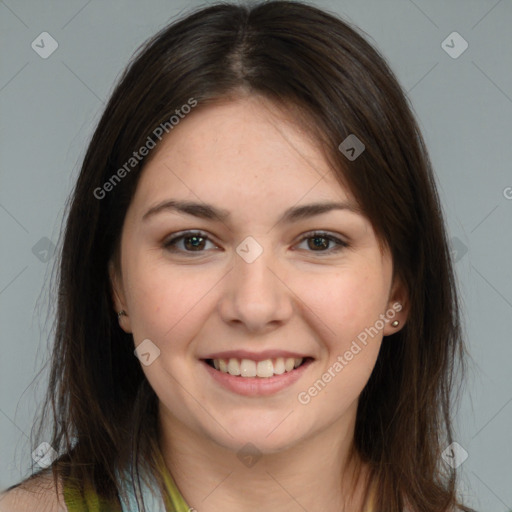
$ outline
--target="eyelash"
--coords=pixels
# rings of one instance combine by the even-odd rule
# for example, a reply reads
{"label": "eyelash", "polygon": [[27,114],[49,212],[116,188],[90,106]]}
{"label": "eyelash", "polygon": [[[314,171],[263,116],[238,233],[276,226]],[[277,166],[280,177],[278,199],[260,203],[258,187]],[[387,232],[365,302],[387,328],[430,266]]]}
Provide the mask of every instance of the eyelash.
{"label": "eyelash", "polygon": [[[176,249],[176,243],[179,241],[187,238],[198,237],[202,238],[213,243],[205,233],[200,231],[186,231],[164,242],[163,247],[169,251],[169,252],[176,253],[180,252],[192,257],[196,254],[199,254],[205,252],[205,250],[191,251]],[[316,238],[322,238],[335,243],[337,247],[323,251],[307,251],[309,252],[329,255],[338,252],[344,248],[346,248],[350,245],[348,243],[328,233],[320,231],[314,231],[305,233],[298,243],[301,243],[306,240]]]}

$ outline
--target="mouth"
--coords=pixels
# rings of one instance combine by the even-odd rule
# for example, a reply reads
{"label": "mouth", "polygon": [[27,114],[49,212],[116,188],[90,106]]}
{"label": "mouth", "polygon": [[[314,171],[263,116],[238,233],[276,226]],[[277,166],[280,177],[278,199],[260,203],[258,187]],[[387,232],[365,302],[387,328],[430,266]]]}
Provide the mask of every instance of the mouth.
{"label": "mouth", "polygon": [[300,368],[309,365],[314,359],[310,357],[301,357],[297,358],[291,357],[278,357],[258,361],[247,359],[234,358],[206,359],[203,360],[207,365],[218,372],[243,379],[247,378],[268,379],[286,374],[291,373]]}
{"label": "mouth", "polygon": [[238,358],[230,357],[231,358],[214,359],[210,358],[201,360],[203,367],[213,380],[210,382],[232,393],[254,398],[274,395],[291,387],[303,377],[309,366],[313,363],[314,359],[310,357],[280,357],[269,359],[261,359],[257,361],[253,359]]}

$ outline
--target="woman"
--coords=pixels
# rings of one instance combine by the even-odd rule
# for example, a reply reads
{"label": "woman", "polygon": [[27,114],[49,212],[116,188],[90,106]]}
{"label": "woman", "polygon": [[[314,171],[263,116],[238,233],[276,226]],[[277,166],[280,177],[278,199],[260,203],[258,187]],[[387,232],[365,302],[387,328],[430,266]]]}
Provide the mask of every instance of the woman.
{"label": "woman", "polygon": [[439,455],[452,443],[451,396],[456,365],[465,363],[457,296],[440,204],[427,151],[405,96],[383,58],[350,25],[319,9],[298,3],[275,1],[248,7],[220,4],[199,10],[159,32],[141,49],[120,80],[92,138],[71,201],[61,256],[57,328],[48,400],[53,419],[52,449],[59,455],[48,468],[9,491],[2,500],[7,512],[45,505],[50,510],[221,510],[436,511],[470,510],[457,502],[455,473]]}

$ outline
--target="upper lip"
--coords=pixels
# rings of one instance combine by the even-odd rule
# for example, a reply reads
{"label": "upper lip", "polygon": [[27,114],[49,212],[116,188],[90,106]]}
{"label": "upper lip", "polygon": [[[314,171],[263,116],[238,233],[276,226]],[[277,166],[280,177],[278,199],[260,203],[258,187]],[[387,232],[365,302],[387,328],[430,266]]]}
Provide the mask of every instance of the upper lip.
{"label": "upper lip", "polygon": [[299,353],[274,349],[275,350],[267,350],[260,352],[254,352],[243,350],[233,350],[213,353],[200,359],[229,359],[233,358],[240,359],[247,359],[257,361],[280,358],[306,358],[311,356]]}

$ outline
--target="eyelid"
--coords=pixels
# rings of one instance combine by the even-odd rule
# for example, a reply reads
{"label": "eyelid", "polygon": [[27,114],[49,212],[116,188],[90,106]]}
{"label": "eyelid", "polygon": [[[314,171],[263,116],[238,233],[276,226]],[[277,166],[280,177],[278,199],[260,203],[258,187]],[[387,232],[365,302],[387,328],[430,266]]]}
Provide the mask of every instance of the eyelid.
{"label": "eyelid", "polygon": [[306,251],[313,254],[317,253],[321,256],[326,256],[337,253],[341,250],[345,248],[349,247],[349,243],[341,238],[341,235],[335,234],[329,231],[317,230],[314,230],[301,234],[299,240],[295,245],[304,241],[308,239],[316,237],[320,238],[324,238],[337,244],[335,247],[325,251]]}
{"label": "eyelid", "polygon": [[[163,247],[171,251],[170,247],[173,247],[173,243],[185,238],[196,236],[203,238],[215,245],[215,243],[212,238],[209,234],[201,230],[187,230],[183,231],[174,233],[168,238],[163,242]],[[195,251],[188,251],[176,250],[172,252],[179,252],[192,255]],[[206,251],[197,251],[198,254]]]}
{"label": "eyelid", "polygon": [[325,230],[311,230],[300,235],[299,242],[307,238],[315,237],[315,236],[328,238],[329,237],[335,239],[341,243],[348,245],[348,242],[339,237],[343,236],[342,235]]}

